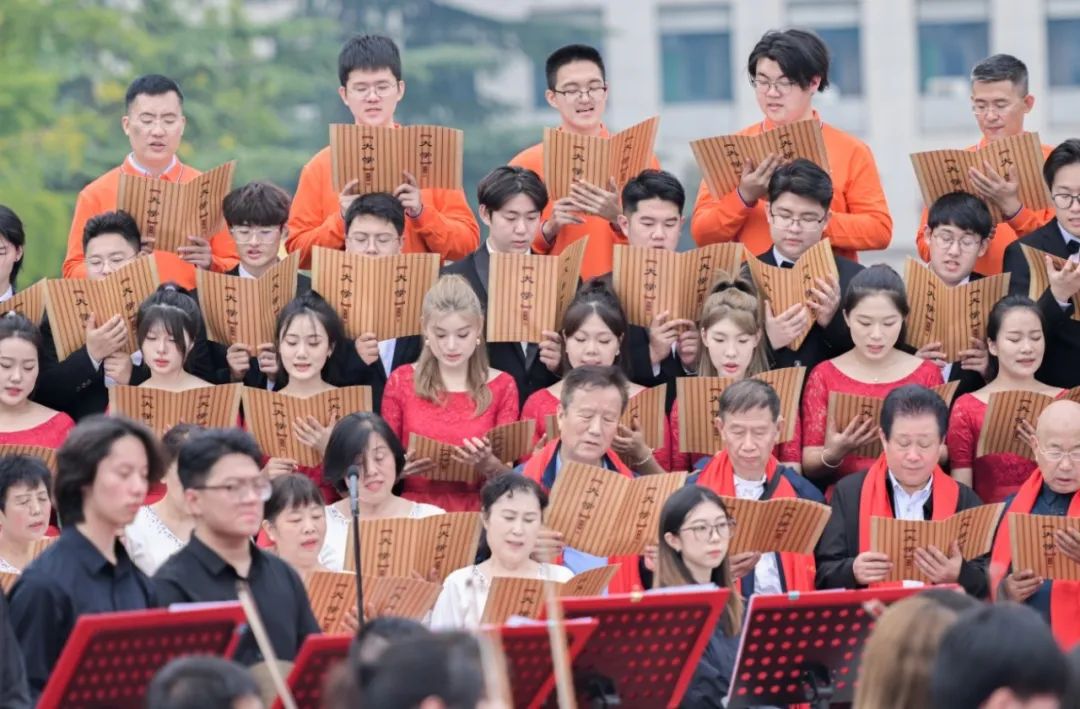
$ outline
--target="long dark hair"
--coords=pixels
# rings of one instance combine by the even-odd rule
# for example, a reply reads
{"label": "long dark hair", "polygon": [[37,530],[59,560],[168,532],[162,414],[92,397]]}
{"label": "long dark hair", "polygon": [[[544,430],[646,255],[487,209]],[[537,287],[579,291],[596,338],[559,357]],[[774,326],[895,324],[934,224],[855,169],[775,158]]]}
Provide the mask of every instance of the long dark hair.
{"label": "long dark hair", "polygon": [[394,495],[400,494],[403,484],[402,472],[405,465],[405,451],[399,439],[383,418],[377,414],[369,412],[354,412],[344,417],[335,424],[329,438],[323,461],[323,479],[344,496],[347,489],[346,482],[348,467],[362,462],[371,444],[371,436],[376,433],[385,440],[394,458],[395,470],[395,479],[392,489]]}
{"label": "long dark hair", "polygon": [[897,340],[893,346],[898,346],[906,341],[906,319],[910,311],[910,307],[907,297],[904,282],[897,272],[886,264],[876,264],[868,267],[854,276],[848,285],[840,304],[840,308],[845,315],[850,316],[851,311],[865,298],[875,295],[885,295],[899,312],[903,321]]}
{"label": "long dark hair", "polygon": [[276,388],[280,390],[288,384],[288,374],[284,367],[280,353],[280,342],[294,319],[304,316],[313,318],[322,324],[327,334],[329,349],[326,362],[321,372],[324,381],[330,382],[339,381],[335,357],[346,338],[343,323],[340,316],[321,295],[313,290],[299,295],[292,300],[279,312],[275,325],[275,350],[278,367],[276,378]]}
{"label": "long dark hair", "polygon": [[[629,328],[628,319],[622,306],[614,291],[608,276],[589,279],[581,285],[568,306],[561,325],[561,332],[564,342],[561,364],[561,374],[566,374],[571,368],[566,352],[565,341],[580,329],[590,316],[595,315],[611,330],[622,346],[626,346],[625,336]],[[622,357],[620,346],[620,353],[616,355],[613,364],[628,373],[629,357]]]}
{"label": "long dark hair", "polygon": [[[1005,317],[1014,310],[1021,309],[1026,309],[1030,311],[1037,317],[1045,337],[1046,324],[1042,313],[1035,301],[1024,295],[1018,294],[1013,294],[1004,297],[995,303],[987,319],[985,342],[996,341]],[[987,382],[993,381],[999,373],[999,361],[995,355],[988,354],[988,367],[986,379]]]}

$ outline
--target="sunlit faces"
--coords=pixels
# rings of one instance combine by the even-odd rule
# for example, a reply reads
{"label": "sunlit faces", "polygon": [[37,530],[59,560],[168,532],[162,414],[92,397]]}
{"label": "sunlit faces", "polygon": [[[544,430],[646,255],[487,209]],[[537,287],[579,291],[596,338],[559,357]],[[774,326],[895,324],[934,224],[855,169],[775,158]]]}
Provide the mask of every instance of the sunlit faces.
{"label": "sunlit faces", "polygon": [[[1055,207],[1055,213],[1059,224],[1070,234],[1080,238],[1080,163],[1072,163],[1058,169],[1055,175],[1051,191]],[[1066,202],[1070,204],[1066,207],[1061,207]]]}
{"label": "sunlit faces", "polygon": [[1031,111],[1035,96],[1022,94],[1018,86],[1009,80],[990,82],[973,82],[971,99],[973,112],[979,128],[985,137],[990,140],[1022,134],[1025,115]]}
{"label": "sunlit faces", "polygon": [[392,496],[392,489],[396,481],[397,472],[393,453],[385,439],[377,433],[373,431],[369,433],[367,448],[356,463],[360,468],[361,473],[358,494],[360,501],[367,505],[377,506]]}
{"label": "sunlit faces", "polygon": [[773,418],[772,412],[766,407],[759,407],[740,412],[729,412],[715,419],[716,429],[720,434],[724,448],[738,471],[745,473],[760,473],[764,475],[766,465],[779,438],[779,421]]}
{"label": "sunlit faces", "polygon": [[398,233],[391,222],[374,215],[366,214],[357,217],[352,220],[345,238],[345,247],[346,253],[357,254],[369,256],[382,256],[400,254],[403,246],[403,237]]}
{"label": "sunlit faces", "polygon": [[119,530],[133,521],[147,494],[149,467],[146,449],[138,438],[128,435],[114,440],[108,454],[98,463],[93,483],[83,488],[83,510],[87,518],[95,518]]}
{"label": "sunlit faces", "polygon": [[293,318],[283,333],[278,346],[281,362],[291,381],[303,381],[320,378],[323,369],[332,352],[326,328],[315,314],[303,313]]}
{"label": "sunlit faces", "polygon": [[588,60],[579,60],[570,62],[559,68],[555,78],[555,89],[546,91],[545,96],[549,104],[559,112],[563,125],[572,132],[583,134],[596,134],[601,126],[607,99],[606,82],[599,66]]}
{"label": "sunlit faces", "polygon": [[22,258],[23,252],[23,248],[14,245],[0,234],[0,280],[6,281],[10,283],[11,271],[15,264]]}
{"label": "sunlit faces", "polygon": [[855,347],[864,357],[874,360],[883,359],[896,344],[899,338],[903,324],[903,317],[891,298],[886,293],[874,293],[861,299],[851,311],[844,314]]}
{"label": "sunlit faces", "polygon": [[930,253],[929,268],[949,286],[955,286],[970,275],[977,260],[986,253],[991,239],[983,239],[977,234],[949,224],[941,224],[932,230],[927,225],[926,230]]}
{"label": "sunlit faces", "polygon": [[242,266],[251,273],[261,273],[263,269],[277,262],[281,240],[285,230],[285,226],[250,226],[244,225],[231,228],[230,233],[235,241]]}
{"label": "sunlit faces", "polygon": [[25,402],[35,387],[39,371],[39,361],[37,348],[29,341],[20,337],[8,337],[0,341],[0,401],[4,406],[13,407]]}
{"label": "sunlit faces", "polygon": [[770,234],[777,251],[788,260],[794,262],[806,251],[820,241],[828,221],[829,213],[818,202],[790,192],[784,192],[768,205],[766,213],[770,228]]}
{"label": "sunlit faces", "polygon": [[677,204],[655,197],[638,202],[636,210],[628,217],[623,215],[618,216],[618,223],[625,233],[631,246],[675,251],[678,243],[684,218]]}
{"label": "sunlit faces", "polygon": [[146,168],[166,168],[176,154],[183,136],[186,121],[182,111],[180,97],[173,91],[158,95],[139,94],[133,101],[127,113],[122,119],[122,127],[129,139],[136,163]]}
{"label": "sunlit faces", "polygon": [[300,568],[311,568],[318,564],[318,557],[326,535],[326,519],[324,505],[311,503],[306,505],[298,505],[282,511],[272,522],[267,521],[263,523],[267,535],[273,543],[277,554]]}
{"label": "sunlit faces", "polygon": [[1045,351],[1045,342],[1042,324],[1037,314],[1027,307],[1017,307],[1008,311],[1003,318],[996,339],[987,341],[990,354],[998,358],[999,371],[1019,378],[1034,377],[1042,363]]}
{"label": "sunlit faces", "polygon": [[87,243],[84,256],[87,270],[87,277],[93,280],[102,279],[131,262],[137,257],[138,251],[122,235],[113,233],[103,233],[93,238]]}
{"label": "sunlit faces", "polygon": [[193,343],[189,341],[177,341],[167,330],[162,322],[157,322],[149,327],[140,346],[143,360],[154,375],[163,376],[174,375],[181,371],[187,355],[190,351]]}
{"label": "sunlit faces", "polygon": [[521,490],[508,492],[494,502],[483,517],[483,522],[486,532],[486,538],[494,559],[504,566],[515,567],[527,560],[534,550],[537,538],[542,522],[542,512],[539,499],[532,493]]}
{"label": "sunlit faces", "polygon": [[565,460],[597,465],[614,440],[623,407],[622,394],[617,387],[582,388],[574,392],[566,409],[560,403],[557,409],[557,416],[561,440],[561,454]]}
{"label": "sunlit faces", "polygon": [[405,92],[405,82],[397,80],[388,67],[375,70],[356,69],[350,72],[346,84],[338,89],[339,95],[352,114],[356,124],[379,127],[387,127],[392,125],[395,111]]}
{"label": "sunlit faces", "polygon": [[936,416],[929,412],[912,415],[899,415],[894,419],[890,436],[886,437],[883,430],[880,434],[889,469],[900,484],[909,492],[913,492],[921,488],[926,484],[944,452],[944,432],[940,430]]}
{"label": "sunlit faces", "polygon": [[230,453],[220,458],[209,470],[204,484],[197,489],[187,489],[185,495],[191,512],[197,518],[199,527],[207,529],[216,536],[231,538],[252,537],[258,533],[262,521],[265,500],[269,498],[271,490],[270,480],[264,475],[254,460],[248,456],[240,453]]}
{"label": "sunlit faces", "polygon": [[710,360],[718,375],[735,379],[744,378],[760,341],[761,332],[751,333],[744,330],[731,317],[725,317],[701,332],[702,339]]}
{"label": "sunlit faces", "polygon": [[434,317],[424,328],[427,343],[440,365],[450,367],[457,367],[466,364],[472,356],[478,346],[481,333],[481,323],[479,319],[463,312],[454,312]]}
{"label": "sunlit faces", "polygon": [[531,198],[523,193],[519,193],[505,202],[500,209],[490,212],[481,204],[479,211],[481,219],[488,227],[488,242],[494,252],[501,253],[529,253],[534,239],[540,226],[541,212]]}
{"label": "sunlit faces", "polygon": [[688,513],[678,533],[665,532],[665,540],[680,556],[695,579],[707,578],[726,558],[733,526],[733,522],[719,505],[711,501],[701,501]]}
{"label": "sunlit faces", "polygon": [[566,355],[571,369],[586,365],[609,366],[613,364],[620,351],[620,340],[599,315],[593,313],[586,318],[578,329],[564,338]]}
{"label": "sunlit faces", "polygon": [[27,544],[43,537],[47,530],[52,507],[48,490],[44,482],[39,482],[33,486],[23,483],[13,485],[7,491],[3,507],[0,511],[0,529],[5,537],[16,544]]}
{"label": "sunlit faces", "polygon": [[755,96],[760,109],[767,118],[777,124],[784,125],[808,118],[812,110],[812,97],[821,81],[816,76],[805,89],[801,87],[786,76],[778,63],[772,59],[762,58],[757,61],[753,80],[755,84]]}

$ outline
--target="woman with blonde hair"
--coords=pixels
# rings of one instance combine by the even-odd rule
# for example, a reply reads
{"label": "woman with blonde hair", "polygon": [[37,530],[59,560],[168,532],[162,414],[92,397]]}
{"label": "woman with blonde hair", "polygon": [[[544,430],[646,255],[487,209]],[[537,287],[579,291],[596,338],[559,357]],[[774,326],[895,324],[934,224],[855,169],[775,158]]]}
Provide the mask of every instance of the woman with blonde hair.
{"label": "woman with blonde hair", "polygon": [[[493,427],[518,420],[518,396],[515,382],[509,374],[489,368],[484,339],[484,317],[479,300],[465,278],[455,275],[440,277],[425,296],[422,312],[423,349],[417,362],[394,370],[387,381],[383,396],[381,413],[395,435],[409,447],[409,437],[414,433],[456,446],[455,456],[458,461],[474,466],[481,481],[509,468],[494,456],[487,434]],[[406,479],[402,496],[415,502],[431,503],[448,511],[473,511],[478,509],[480,484],[434,481],[426,477],[435,470],[435,462],[409,453],[403,473]]]}

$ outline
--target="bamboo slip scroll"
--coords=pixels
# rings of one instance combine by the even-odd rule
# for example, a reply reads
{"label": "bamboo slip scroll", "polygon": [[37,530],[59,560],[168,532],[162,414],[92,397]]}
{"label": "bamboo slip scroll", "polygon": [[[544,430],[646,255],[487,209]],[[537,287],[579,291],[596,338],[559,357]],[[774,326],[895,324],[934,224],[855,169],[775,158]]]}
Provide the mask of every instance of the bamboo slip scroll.
{"label": "bamboo slip scroll", "polygon": [[144,241],[152,241],[155,250],[176,252],[179,246],[189,245],[188,236],[198,236],[208,239],[220,230],[223,223],[223,200],[231,188],[236,162],[230,161],[198,176],[190,181],[179,183],[136,175],[120,174],[117,198],[117,209],[129,213],[136,221]]}
{"label": "bamboo slip scroll", "polygon": [[1006,516],[1009,529],[1013,570],[1034,570],[1036,575],[1046,579],[1066,581],[1080,581],[1080,564],[1062,553],[1055,539],[1055,533],[1059,530],[1080,530],[1080,519],[1072,517],[1010,513]]}
{"label": "bamboo slip scroll", "polygon": [[[662,448],[666,445],[664,428],[666,420],[666,395],[668,383],[664,383],[655,387],[643,389],[629,399],[626,410],[620,418],[619,423],[631,429],[635,417],[647,445],[654,449]],[[545,442],[550,442],[560,435],[558,420],[556,414],[546,414],[545,419]]]}
{"label": "bamboo slip scroll", "polygon": [[582,135],[545,127],[543,135],[543,160],[544,180],[552,203],[569,195],[573,181],[584,181],[607,191],[610,179],[615,178],[618,192],[631,179],[649,166],[660,117],[654,116],[608,137]]}
{"label": "bamboo slip scroll", "polygon": [[989,314],[995,303],[1007,294],[1011,274],[1005,273],[980,279],[953,287],[947,285],[922,263],[909,258],[906,265],[905,282],[910,309],[906,322],[907,343],[918,349],[931,342],[941,342],[948,362],[958,362],[961,351],[971,349],[970,337],[984,338]]}
{"label": "bamboo slip scroll", "polygon": [[339,194],[351,180],[359,180],[355,193],[392,192],[405,181],[404,173],[409,172],[416,180],[420,188],[462,190],[464,136],[461,130],[435,125],[416,125],[397,127],[376,127],[351,124],[333,124],[329,126],[330,135],[331,167],[333,190]]}
{"label": "bamboo slip scroll", "polygon": [[[945,194],[958,191],[978,195],[968,173],[972,167],[985,174],[987,161],[1003,177],[1010,175],[1019,185],[1019,198],[1024,205],[1034,209],[1048,209],[1051,205],[1042,173],[1044,159],[1038,133],[1026,132],[1021,134],[993,140],[975,151],[964,149],[950,149],[912,153],[911,158],[924,202],[928,206]],[[1005,221],[1000,210],[994,203],[988,203],[995,224]]]}
{"label": "bamboo slip scroll", "polygon": [[[722,441],[714,423],[719,411],[719,401],[723,391],[737,380],[726,377],[678,377],[676,383],[679,412],[679,429],[677,433],[680,452],[713,454],[722,449]],[[781,402],[782,426],[778,443],[788,442],[794,438],[803,384],[806,373],[806,367],[792,367],[766,371],[750,378],[768,383],[777,393]]]}
{"label": "bamboo slip scroll", "polygon": [[[366,583],[368,578],[411,578],[415,575],[441,583],[452,571],[474,563],[481,529],[480,514],[476,512],[452,512],[418,519],[404,518],[392,518],[361,520],[360,533],[362,573]],[[344,567],[346,571],[354,571],[352,531],[351,526],[347,538]]]}
{"label": "bamboo slip scroll", "polygon": [[723,135],[692,141],[690,145],[711,194],[717,198],[732,192],[740,182],[744,161],[749,159],[757,166],[770,154],[775,154],[787,161],[799,158],[806,158],[829,172],[827,153],[820,121],[810,119],[775,128],[756,135]]}
{"label": "bamboo slip scroll", "polygon": [[1034,428],[1042,412],[1057,399],[1067,399],[1080,402],[1080,387],[1064,391],[1058,398],[1029,391],[1018,390],[995,392],[990,395],[976,450],[977,457],[992,454],[1011,453],[1034,461],[1033,452],[1027,440],[1021,436],[1018,426],[1024,420]]}
{"label": "bamboo slip scroll", "polygon": [[563,534],[567,545],[593,555],[608,556],[641,554],[647,545],[654,542],[661,508],[669,496],[684,485],[687,474],[683,472],[664,473],[631,479],[602,468],[576,463],[564,463],[551,490],[546,526]]}
{"label": "bamboo slip scroll", "polygon": [[245,344],[254,350],[261,344],[275,342],[275,324],[277,316],[287,303],[296,296],[299,264],[299,252],[294,252],[273,266],[257,279],[224,274],[196,268],[197,293],[209,340],[228,346],[235,344]]}
{"label": "bamboo slip scroll", "polygon": [[57,470],[56,449],[26,444],[0,444],[0,458],[19,455],[32,457],[40,459],[55,477]]}
{"label": "bamboo slip scroll", "polygon": [[[878,424],[884,399],[871,396],[861,396],[834,391],[829,394],[826,426],[835,431],[843,431],[856,417],[865,416]],[[878,457],[882,452],[882,445],[878,437],[852,451],[850,455],[861,457]],[[955,396],[959,381],[952,381],[929,389],[940,395],[946,404],[950,405]]]}
{"label": "bamboo slip scroll", "polygon": [[35,324],[40,326],[45,310],[46,287],[47,280],[42,278],[27,288],[15,292],[12,297],[0,304],[0,316],[9,312],[15,312],[21,314]]}
{"label": "bamboo slip scroll", "polygon": [[98,328],[115,315],[120,315],[127,321],[128,337],[126,352],[133,352],[138,348],[135,337],[137,312],[140,304],[156,290],[160,283],[155,260],[149,256],[142,256],[101,280],[75,279],[49,279],[46,284],[46,308],[56,347],[58,359],[62,361],[86,343],[86,324],[92,313]]}
{"label": "bamboo slip scroll", "polygon": [[831,506],[810,500],[795,498],[781,498],[766,500],[758,500],[723,497],[724,502],[737,526],[737,530],[731,539],[729,554],[748,552],[770,553],[775,552],[787,552],[811,555],[831,515]]}
{"label": "bamboo slip scroll", "polygon": [[350,386],[333,389],[308,398],[300,398],[255,387],[244,387],[242,391],[243,410],[248,427],[266,456],[292,459],[302,466],[312,467],[321,464],[321,454],[300,442],[293,433],[293,423],[298,419],[314,418],[325,427],[349,414],[360,411],[372,411],[372,394],[370,386]]}
{"label": "bamboo slip scroll", "polygon": [[237,423],[243,385],[239,383],[213,385],[181,391],[170,391],[143,386],[116,385],[109,388],[109,406],[111,415],[122,415],[145,424],[160,437],[178,423],[189,423],[205,428],[233,428]]}
{"label": "bamboo slip scroll", "polygon": [[698,320],[702,305],[715,281],[718,270],[736,277],[746,253],[742,243],[726,243],[706,246],[679,253],[658,249],[615,245],[613,255],[613,289],[626,310],[629,323],[648,328],[656,316],[668,310],[672,319]]}
{"label": "bamboo slip scroll", "polygon": [[[534,578],[494,577],[491,583],[481,619],[482,624],[505,624],[512,616],[537,620],[544,614],[544,580]],[[618,570],[618,565],[606,565],[577,574],[565,583],[555,582],[558,598],[600,596]]]}
{"label": "bamboo slip scroll", "polygon": [[[1050,286],[1045,257],[1049,256],[1055,268],[1060,270],[1066,262],[1064,258],[1021,244],[1021,250],[1029,268],[1029,289],[1028,296],[1037,302]],[[1080,321],[1080,294],[1074,294],[1070,299],[1073,306],[1071,319]]]}
{"label": "bamboo slip scroll", "polygon": [[391,256],[370,257],[317,247],[313,249],[311,278],[313,290],[319,293],[341,316],[350,340],[366,333],[374,333],[379,341],[420,334],[423,298],[438,278],[440,259],[437,253],[400,254]]}
{"label": "bamboo slip scroll", "polygon": [[[418,459],[430,459],[435,465],[435,470],[425,475],[428,480],[476,483],[481,479],[475,467],[456,460],[454,454],[459,446],[446,443],[412,432],[408,442],[408,450]],[[490,430],[486,435],[491,445],[493,455],[501,462],[512,465],[518,460],[529,454],[533,449],[532,441],[536,424],[535,420],[529,419],[500,425]]]}
{"label": "bamboo slip scroll", "polygon": [[489,291],[486,318],[486,338],[488,342],[541,342],[543,330],[560,331],[564,314],[576,291],[581,266],[587,242],[587,237],[575,242],[557,256],[494,253],[490,254]]}
{"label": "bamboo slip scroll", "polygon": [[886,581],[913,581],[930,582],[915,562],[915,549],[933,546],[948,557],[953,543],[957,542],[965,560],[970,560],[990,552],[998,522],[1004,509],[1004,502],[971,508],[957,513],[944,520],[902,520],[875,516],[871,518],[871,542],[870,551],[885,553],[893,564]]}
{"label": "bamboo slip scroll", "polygon": [[[373,606],[380,616],[395,616],[421,621],[433,607],[441,590],[441,585],[415,578],[376,577],[364,580],[365,604]],[[314,614],[323,632],[329,634],[350,632],[344,621],[349,611],[357,607],[357,591],[354,573],[326,571],[317,571],[309,574],[304,580],[306,589]]]}
{"label": "bamboo slip scroll", "polygon": [[[753,280],[758,289],[770,303],[773,314],[778,316],[797,304],[806,304],[811,298],[810,289],[817,288],[815,278],[839,283],[839,276],[834,255],[828,239],[823,239],[801,255],[791,269],[768,265],[753,257],[747,261]],[[803,331],[789,346],[793,351],[801,347],[814,324],[814,318],[810,317]]]}

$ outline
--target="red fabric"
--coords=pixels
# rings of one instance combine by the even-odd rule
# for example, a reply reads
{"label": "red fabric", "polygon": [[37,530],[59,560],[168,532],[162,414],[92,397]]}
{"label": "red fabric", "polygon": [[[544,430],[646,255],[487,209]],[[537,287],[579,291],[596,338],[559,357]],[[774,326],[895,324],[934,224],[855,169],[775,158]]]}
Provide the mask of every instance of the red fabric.
{"label": "red fabric", "polygon": [[55,449],[59,448],[66,439],[69,432],[75,425],[74,421],[65,413],[57,411],[52,417],[37,425],[26,429],[15,431],[0,431],[0,444],[21,445],[32,445]]}
{"label": "red fabric", "polygon": [[[994,542],[989,573],[992,598],[997,599],[998,590],[1007,574],[1012,561],[1008,514],[1013,513],[1030,514],[1045,482],[1040,470],[1036,468],[1019,490],[1004,514]],[[1054,580],[1051,586],[1050,617],[1052,630],[1060,645],[1067,650],[1080,642],[1080,582]],[[1074,493],[1066,516],[1072,518],[1080,517],[1080,494]]]}
{"label": "red fabric", "polygon": [[1032,460],[1012,453],[995,453],[980,457],[976,456],[977,445],[988,405],[969,393],[957,399],[951,411],[946,439],[952,469],[967,468],[972,470],[973,489],[985,503],[991,504],[1003,501],[1015,493],[1036,467],[1036,463]]}
{"label": "red fabric", "polygon": [[[390,427],[407,448],[410,434],[415,433],[453,445],[460,445],[465,437],[483,437],[495,426],[518,421],[518,396],[514,379],[509,375],[502,372],[487,384],[492,396],[490,405],[479,415],[475,414],[476,404],[467,392],[452,392],[445,395],[445,406],[421,399],[415,392],[414,377],[414,365],[408,364],[395,369],[388,378],[382,398],[381,413]],[[447,511],[476,511],[481,508],[478,493],[481,485],[455,482],[436,482],[413,474],[404,480],[403,497],[412,501],[437,505]]]}
{"label": "red fabric", "polygon": [[[671,470],[690,470],[703,458],[709,458],[714,453],[706,452],[683,453],[679,449],[679,403],[676,399],[669,416],[668,429],[670,435],[668,447],[671,452],[672,464]],[[796,413],[794,436],[790,441],[777,444],[774,449],[774,456],[780,463],[802,465],[802,448],[801,417]]]}
{"label": "red fabric", "polygon": [[[784,575],[785,591],[811,591],[815,589],[816,564],[813,555],[809,555],[780,552],[779,556]],[[721,451],[711,459],[698,478],[697,484],[710,489],[722,496],[736,497],[735,474],[730,458],[725,451]],[[799,497],[791,483],[782,474],[768,499],[795,498]],[[777,474],[778,462],[775,457],[770,457],[766,467],[766,489],[771,486]]]}
{"label": "red fabric", "polygon": [[[881,383],[869,383],[856,380],[841,372],[830,359],[813,368],[808,376],[801,403],[802,447],[823,447],[825,440],[829,392],[835,391],[848,394],[877,397],[883,399],[894,389],[903,385],[914,384],[933,387],[943,384],[941,369],[926,359],[910,374],[897,381]],[[838,478],[868,468],[874,463],[874,459],[849,455],[843,458],[836,472]]]}
{"label": "red fabric", "polygon": [[[608,587],[609,594],[626,593],[643,590],[638,567],[639,555],[609,556],[608,564],[618,564],[619,568]],[[522,474],[534,480],[542,485],[544,473],[559,447],[561,440],[557,438],[547,444],[525,464]],[[617,474],[633,479],[634,473],[625,466],[614,451],[609,450],[606,455],[615,466]]]}

